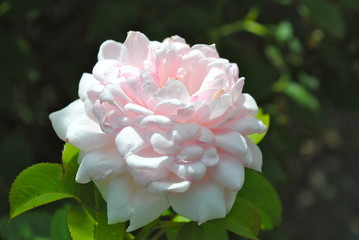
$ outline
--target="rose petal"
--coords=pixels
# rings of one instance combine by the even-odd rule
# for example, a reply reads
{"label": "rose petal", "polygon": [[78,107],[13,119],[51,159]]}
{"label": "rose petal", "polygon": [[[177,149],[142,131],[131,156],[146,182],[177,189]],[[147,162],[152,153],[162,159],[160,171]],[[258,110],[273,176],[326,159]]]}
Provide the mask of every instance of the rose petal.
{"label": "rose petal", "polygon": [[143,130],[129,126],[124,128],[120,131],[116,137],[116,145],[118,150],[121,155],[121,156],[125,157],[129,154],[132,154],[137,152],[140,150],[145,148],[149,146],[149,143],[145,140],[143,136],[144,136]]}
{"label": "rose petal", "polygon": [[79,87],[78,94],[80,98],[83,102],[88,98],[87,91],[88,91],[90,86],[92,85],[99,84],[99,81],[94,78],[93,75],[86,73],[84,73],[81,78],[79,83]]}
{"label": "rose petal", "polygon": [[205,165],[202,162],[198,161],[197,162],[180,164],[176,162],[172,163],[167,167],[179,177],[185,180],[189,180],[189,181],[202,179],[203,178],[205,174],[207,169]]}
{"label": "rose petal", "polygon": [[187,191],[191,185],[191,181],[177,181],[179,182],[172,181],[169,179],[170,180],[155,181],[150,184],[149,185],[147,188],[148,192],[152,194],[170,193],[183,192]]}
{"label": "rose petal", "polygon": [[216,145],[224,150],[234,154],[235,155],[240,157],[241,156],[246,154],[248,150],[248,148],[247,143],[245,139],[240,133],[236,132],[227,132],[229,133],[215,135],[215,139]]}
{"label": "rose petal", "polygon": [[200,181],[194,181],[191,186],[187,191],[182,193],[178,193],[168,194],[168,198],[174,210],[181,215],[194,221],[198,221],[198,224],[201,224],[209,220],[217,218],[221,218],[225,217],[226,213],[226,205],[225,192],[224,187],[209,179],[209,178],[205,178]]}
{"label": "rose petal", "polygon": [[79,99],[71,103],[66,107],[49,115],[52,125],[55,131],[59,138],[65,141],[67,129],[70,123],[78,118],[79,117],[78,113],[81,116],[85,115],[84,110],[84,106],[81,100]]}
{"label": "rose petal", "polygon": [[235,131],[239,132],[244,135],[247,135],[255,133],[260,133],[258,134],[264,133],[267,129],[267,128],[262,121],[255,117],[249,115],[240,119],[236,119],[227,123],[220,128],[224,130]]}
{"label": "rose petal", "polygon": [[110,180],[107,192],[107,207],[108,223],[112,224],[125,221],[130,220],[130,224],[126,231],[133,231],[140,227],[144,226],[158,217],[169,207],[169,203],[165,195],[152,195],[146,192],[146,188],[136,185],[127,174]]}
{"label": "rose petal", "polygon": [[107,59],[111,59],[116,60],[122,63],[125,63],[128,57],[128,53],[126,48],[120,43],[116,42],[112,40],[108,40],[101,44],[98,55],[98,59],[99,61]]}
{"label": "rose petal", "polygon": [[143,65],[144,60],[147,58],[148,52],[148,46],[150,42],[147,37],[143,34],[139,32],[135,32],[131,31],[128,34],[126,39],[123,45],[125,46],[128,51],[128,56],[127,63],[128,63],[135,66],[139,68],[141,68]]}
{"label": "rose petal", "polygon": [[100,180],[110,175],[117,175],[123,173],[127,170],[123,160],[116,149],[98,149],[98,150],[87,152],[82,151],[81,162],[78,170],[76,176],[76,181],[80,183],[87,183],[92,180]]}
{"label": "rose petal", "polygon": [[228,154],[224,152],[220,152],[219,154],[221,159],[218,164],[218,165],[209,169],[209,173],[216,181],[224,186],[233,190],[240,190],[243,185],[244,181],[244,168],[243,164],[238,157]]}
{"label": "rose petal", "polygon": [[211,147],[209,148],[204,150],[202,158],[199,160],[207,167],[211,167],[215,166],[219,163],[220,159],[217,151],[215,147]]}

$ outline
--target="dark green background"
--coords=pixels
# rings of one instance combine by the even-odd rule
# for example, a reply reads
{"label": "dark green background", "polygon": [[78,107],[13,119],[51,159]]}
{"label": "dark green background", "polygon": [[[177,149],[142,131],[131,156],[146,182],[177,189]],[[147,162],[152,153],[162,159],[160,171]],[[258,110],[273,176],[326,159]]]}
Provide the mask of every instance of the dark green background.
{"label": "dark green background", "polygon": [[33,236],[49,236],[51,215],[58,206],[54,204],[31,212],[10,225],[14,238],[9,238],[9,230],[5,230],[7,223],[8,207],[7,196],[11,183],[21,170],[37,162],[59,162],[63,143],[56,136],[50,125],[48,114],[60,109],[77,98],[78,82],[83,72],[92,72],[98,49],[103,40],[112,39],[123,42],[129,29],[144,32],[151,40],[161,40],[172,35],[183,36],[189,44],[204,43],[215,43],[221,56],[239,65],[240,75],[246,77],[245,91],[251,94],[271,117],[271,126],[267,136],[260,145],[264,156],[263,172],[278,189],[284,209],[282,226],[270,232],[262,232],[261,239],[328,239],[359,239],[359,146],[358,124],[359,120],[359,0],[248,0],[226,1],[206,0],[197,1],[163,0],[123,1],[105,0],[101,1],[87,0],[6,0],[0,2],[0,215],[0,236],[6,239],[37,239]]}

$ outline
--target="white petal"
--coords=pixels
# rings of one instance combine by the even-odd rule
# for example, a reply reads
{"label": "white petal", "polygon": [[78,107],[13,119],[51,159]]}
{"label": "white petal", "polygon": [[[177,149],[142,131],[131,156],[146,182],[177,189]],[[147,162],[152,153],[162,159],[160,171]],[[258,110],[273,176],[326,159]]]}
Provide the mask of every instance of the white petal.
{"label": "white petal", "polygon": [[180,144],[186,141],[191,140],[196,140],[199,138],[200,134],[200,128],[197,124],[193,123],[178,123],[173,126],[171,130],[170,128],[169,134],[170,138],[176,143],[178,143]]}
{"label": "white petal", "polygon": [[233,190],[226,188],[228,189],[225,189],[226,208],[226,212],[229,213],[232,208],[236,198],[238,191]]}
{"label": "white petal", "polygon": [[144,186],[148,186],[151,182],[161,180],[167,178],[170,172],[169,171],[166,167],[158,168],[159,169],[139,168],[129,166],[128,170],[131,175],[134,182],[139,185]]}
{"label": "white petal", "polygon": [[126,62],[125,60],[128,55],[127,50],[125,47],[123,47],[121,43],[116,42],[112,40],[108,40],[101,44],[98,55],[98,61],[109,59],[117,60],[123,63]]}
{"label": "white petal", "polygon": [[222,152],[220,152],[220,160],[218,165],[209,169],[209,173],[217,182],[226,187],[237,191],[243,186],[244,180],[244,168],[243,164],[238,157]]}
{"label": "white petal", "polygon": [[246,167],[248,167],[260,172],[261,172],[262,164],[262,154],[260,149],[257,145],[253,143],[251,139],[247,138],[246,139],[249,148],[249,150],[251,153],[251,162],[249,166]]}
{"label": "white petal", "polygon": [[151,126],[156,126],[162,128],[166,128],[170,127],[173,123],[172,119],[168,117],[161,115],[150,115],[145,117],[139,122],[138,126],[142,128],[148,127]]}
{"label": "white petal", "polygon": [[76,181],[80,183],[86,183],[92,180],[100,180],[110,175],[117,175],[123,173],[126,169],[126,165],[125,167],[124,161],[116,149],[111,149],[105,148],[107,149],[101,149],[85,153],[85,152],[81,151],[83,156],[78,170],[76,176]]}
{"label": "white petal", "polygon": [[92,73],[95,78],[100,81],[104,81],[106,77],[106,74],[108,74],[110,70],[114,70],[112,69],[117,66],[118,62],[110,59],[111,60],[106,60],[98,61],[94,67]]}
{"label": "white petal", "polygon": [[244,101],[243,106],[248,110],[249,114],[254,115],[256,115],[258,112],[258,107],[256,102],[252,96],[248,94],[243,94],[242,96],[244,97]]}
{"label": "white petal", "polygon": [[89,118],[81,118],[83,119],[78,119],[72,122],[69,126],[67,130],[66,137],[66,142],[68,142],[82,150],[87,151],[100,148],[106,145],[113,144],[114,139],[113,135],[107,134],[103,132],[99,124],[95,122]]}
{"label": "white petal", "polygon": [[177,99],[184,103],[188,103],[190,100],[190,96],[185,86],[179,81],[170,78],[162,88],[153,96],[153,100],[151,101],[160,101],[168,99]]}
{"label": "white petal", "polygon": [[263,123],[262,121],[255,117],[250,115],[249,115],[242,118],[231,121],[222,126],[221,129],[225,130],[236,131],[242,134],[243,135],[247,135],[255,133],[260,133],[258,134],[264,133],[267,129],[267,128]]}
{"label": "white petal", "polygon": [[237,83],[236,81],[235,83],[232,87],[230,93],[232,95],[234,103],[235,102],[236,102],[240,96],[240,93],[241,95],[243,89],[244,83],[245,78],[241,77],[243,78],[238,79]]}
{"label": "white petal", "polygon": [[214,58],[218,58],[219,56],[215,46],[215,44],[208,45],[202,44],[197,44],[192,46],[192,49],[196,49],[202,52],[207,57]]}
{"label": "white petal", "polygon": [[198,140],[202,143],[209,144],[213,143],[215,138],[214,135],[211,130],[205,127],[201,126],[200,129],[200,135]]}
{"label": "white petal", "polygon": [[202,156],[204,151],[202,147],[198,145],[190,145],[183,147],[183,148],[176,156],[176,158],[180,161],[189,161],[203,157]]}
{"label": "white petal", "polygon": [[229,133],[215,135],[215,139],[216,145],[224,150],[234,154],[239,157],[245,155],[248,149],[247,143],[245,139],[240,133],[236,132],[227,132]]}
{"label": "white petal", "polygon": [[128,155],[129,154],[135,153],[144,148],[148,147],[149,144],[144,140],[143,135],[143,130],[142,130],[129,126],[124,128],[120,131],[116,137],[116,142],[117,148],[120,154],[124,157]]}
{"label": "white petal", "polygon": [[220,161],[218,153],[215,147],[211,147],[209,148],[204,150],[204,152],[202,158],[199,160],[207,167],[211,167],[216,166],[219,162]]}
{"label": "white petal", "polygon": [[206,104],[201,106],[195,114],[194,112],[192,119],[193,119],[200,123],[205,123],[213,120],[219,117],[225,113],[228,109],[230,107],[233,105],[233,99],[231,95],[229,94],[224,94]]}
{"label": "white petal", "polygon": [[184,192],[188,190],[191,185],[191,181],[179,181],[177,182],[169,180],[164,180],[160,181],[155,181],[150,184],[147,189],[149,193],[154,194],[169,193]]}
{"label": "white petal", "polygon": [[202,179],[206,173],[207,168],[206,167],[202,162],[198,161],[193,163],[179,164],[175,162],[169,165],[168,168],[173,172],[179,177],[185,180],[189,180],[189,181]]}
{"label": "white petal", "polygon": [[129,103],[125,105],[124,109],[127,114],[130,114],[134,116],[137,115],[150,115],[154,113],[150,110],[142,106],[136,104],[130,103]]}
{"label": "white petal", "polygon": [[88,98],[87,91],[88,91],[90,86],[92,85],[99,84],[99,81],[94,78],[92,74],[84,73],[81,78],[79,83],[79,87],[78,94],[81,100],[84,101]]}
{"label": "white petal", "polygon": [[186,192],[180,193],[174,193],[168,194],[169,201],[174,210],[181,215],[194,221],[196,221],[200,224],[212,219],[225,217],[226,213],[226,205],[225,192],[224,187],[211,180],[211,179],[206,178],[200,181],[194,181],[191,186]]}
{"label": "white petal", "polygon": [[177,153],[178,149],[178,146],[165,135],[165,134],[157,132],[152,135],[150,139],[150,142],[152,146],[154,151],[161,154],[173,154]]}
{"label": "white petal", "polygon": [[148,55],[148,46],[150,42],[147,37],[143,34],[139,32],[137,32],[129,31],[126,39],[123,45],[125,46],[128,51],[128,56],[129,60],[128,63],[137,67],[140,68],[143,66],[143,63],[146,59]]}
{"label": "white petal", "polygon": [[154,169],[158,169],[168,164],[174,160],[174,156],[165,156],[167,155],[154,157],[146,156],[141,156],[133,154],[127,156],[125,160],[129,167],[135,168]]}
{"label": "white petal", "polygon": [[168,116],[175,115],[177,114],[177,110],[182,109],[187,105],[177,99],[166,99],[164,100],[159,102],[155,107],[155,112],[158,114],[160,114]]}
{"label": "white petal", "polygon": [[82,117],[85,115],[84,106],[83,102],[79,99],[78,99],[59,111],[54,112],[49,115],[52,125],[55,131],[59,138],[65,141],[67,129],[71,122],[80,117]]}
{"label": "white petal", "polygon": [[169,203],[165,195],[152,195],[147,193],[146,188],[137,185],[132,181],[128,175],[121,175],[121,176],[110,181],[107,192],[107,205],[108,223],[112,224],[125,221],[130,220],[130,225],[127,229],[127,231],[132,231],[145,225],[154,220],[161,215],[161,213],[169,207]]}

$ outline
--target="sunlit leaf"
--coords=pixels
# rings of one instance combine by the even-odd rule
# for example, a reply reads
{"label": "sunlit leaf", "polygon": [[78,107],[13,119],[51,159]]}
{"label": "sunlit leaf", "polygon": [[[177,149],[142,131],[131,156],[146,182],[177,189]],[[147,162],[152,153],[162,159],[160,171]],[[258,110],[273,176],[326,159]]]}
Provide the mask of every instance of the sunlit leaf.
{"label": "sunlit leaf", "polygon": [[19,174],[12,185],[9,197],[10,201],[10,218],[13,218],[24,212],[34,208],[60,199],[69,198],[73,198],[80,200],[75,194],[74,180],[66,178],[61,165],[60,164],[46,163],[41,163],[29,167]]}
{"label": "sunlit leaf", "polygon": [[98,211],[95,228],[95,240],[100,240],[104,239],[109,240],[122,240],[124,239],[125,229],[125,223],[121,223],[113,224],[109,225],[107,222],[107,213],[105,209],[101,210]]}
{"label": "sunlit leaf", "polygon": [[244,187],[239,191],[236,202],[239,199],[243,199],[251,203],[253,207],[259,214],[262,223],[261,228],[264,229],[271,229],[275,226],[279,224],[281,220],[281,206],[279,197],[275,190],[270,183],[266,180],[264,176],[252,170],[246,169],[245,180]]}
{"label": "sunlit leaf", "polygon": [[259,109],[258,114],[255,116],[259,119],[264,123],[267,128],[267,131],[261,134],[257,134],[257,133],[249,135],[248,137],[256,144],[257,144],[263,139],[267,132],[269,128],[270,122],[270,115],[268,114],[264,114],[262,109]]}
{"label": "sunlit leaf", "polygon": [[68,216],[68,226],[73,240],[95,240],[95,225],[96,221],[93,218],[83,207],[79,206],[75,206],[69,211]]}

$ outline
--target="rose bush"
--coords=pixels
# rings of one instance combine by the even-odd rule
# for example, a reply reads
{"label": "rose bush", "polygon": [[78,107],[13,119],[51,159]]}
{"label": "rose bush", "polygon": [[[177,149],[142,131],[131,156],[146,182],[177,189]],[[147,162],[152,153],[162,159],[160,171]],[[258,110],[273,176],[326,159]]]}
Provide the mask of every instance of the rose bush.
{"label": "rose bush", "polygon": [[130,32],[123,44],[110,40],[103,43],[100,48],[97,62],[91,74],[85,73],[80,80],[79,93],[80,98],[61,110],[51,114],[50,118],[57,135],[63,140],[70,143],[80,149],[79,166],[75,181],[81,183],[94,182],[107,203],[108,223],[131,221],[127,231],[131,231],[143,226],[158,217],[170,206],[178,213],[200,224],[211,219],[224,217],[231,210],[237,193],[243,185],[245,167],[261,171],[262,157],[260,150],[247,136],[254,133],[263,133],[266,129],[265,125],[255,117],[258,110],[255,100],[249,95],[242,92],[244,78],[238,78],[239,71],[237,65],[219,57],[214,45],[197,44],[191,47],[181,38],[177,36],[166,39],[162,42],[150,41],[140,32]]}

